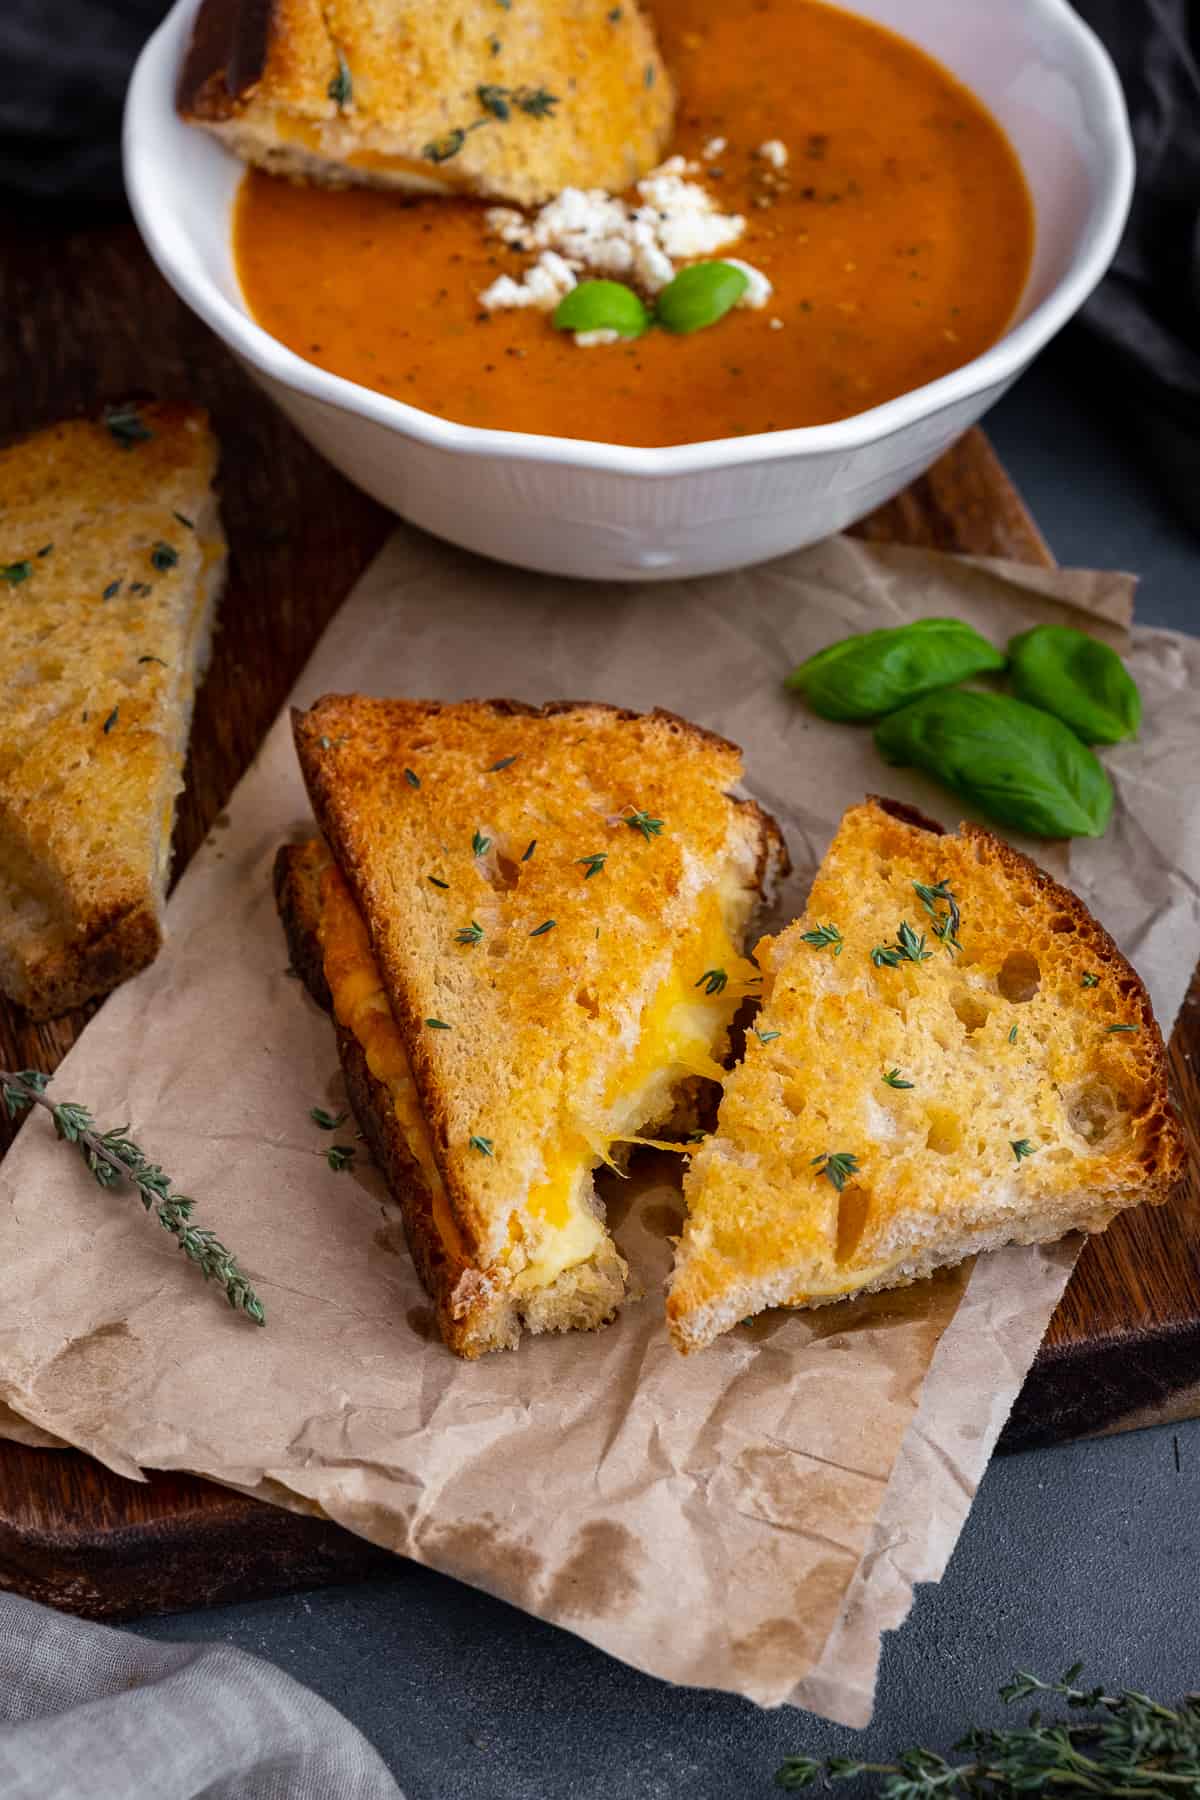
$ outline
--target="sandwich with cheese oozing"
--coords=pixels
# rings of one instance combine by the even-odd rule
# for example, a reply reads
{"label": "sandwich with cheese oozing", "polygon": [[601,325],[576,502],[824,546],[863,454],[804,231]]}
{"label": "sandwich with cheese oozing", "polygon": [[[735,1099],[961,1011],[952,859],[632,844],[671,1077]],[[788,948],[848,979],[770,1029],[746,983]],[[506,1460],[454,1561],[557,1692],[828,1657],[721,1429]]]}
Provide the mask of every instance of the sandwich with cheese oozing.
{"label": "sandwich with cheese oozing", "polygon": [[668,1325],[677,1348],[690,1352],[766,1307],[813,1305],[909,1283],[985,1249],[1103,1230],[1123,1207],[1165,1200],[1186,1166],[1185,1140],[1172,1104],[1163,1041],[1142,982],[1079,899],[994,835],[969,823],[955,835],[899,803],[874,800],[848,810],[813,885],[806,914],[755,951],[763,976],[762,1007],[746,1039],[746,1057],[724,1083],[716,1131],[697,1148],[684,1183],[687,1215],[668,1295]]}
{"label": "sandwich with cheese oozing", "polygon": [[113,405],[99,421],[66,420],[0,450],[0,591],[5,609],[0,651],[0,990],[39,1019],[105,993],[149,963],[160,949],[176,797],[182,785],[194,695],[207,662],[214,615],[225,572],[226,547],[213,486],[218,449],[203,411],[182,404]]}
{"label": "sandwich with cheese oozing", "polygon": [[721,1080],[732,1016],[758,979],[742,948],[755,905],[787,865],[779,829],[753,802],[732,796],[742,768],[736,747],[666,712],[638,715],[596,703],[422,702],[330,695],[294,718],[295,743],[321,836],[279,852],[275,884],[294,964],[316,998],[332,1010],[351,1105],[403,1211],[409,1242],[448,1347],[467,1358],[516,1344],[521,1332],[595,1328],[610,1319],[624,1298],[627,1267],[606,1228],[593,1172],[622,1158],[633,1141],[694,1128],[701,1084]]}
{"label": "sandwich with cheese oozing", "polygon": [[675,97],[648,21],[634,0],[611,7],[598,0],[471,0],[452,6],[441,0],[201,0],[180,75],[176,105],[184,118],[214,133],[243,159],[276,173],[333,185],[356,183],[430,193],[472,193],[525,205],[540,204],[568,186],[622,191],[659,162],[672,127]]}

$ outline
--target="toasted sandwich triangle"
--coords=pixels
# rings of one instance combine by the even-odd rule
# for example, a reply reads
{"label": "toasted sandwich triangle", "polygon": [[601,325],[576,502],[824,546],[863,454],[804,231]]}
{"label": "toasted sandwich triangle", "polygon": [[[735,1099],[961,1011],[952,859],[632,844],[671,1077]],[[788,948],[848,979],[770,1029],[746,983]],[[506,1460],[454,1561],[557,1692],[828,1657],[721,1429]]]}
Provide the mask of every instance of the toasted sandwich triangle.
{"label": "toasted sandwich triangle", "polygon": [[614,1251],[593,1195],[592,1173],[602,1161],[620,1162],[627,1139],[693,1122],[697,1082],[720,1077],[730,1020],[756,975],[740,949],[761,884],[783,855],[777,832],[754,805],[729,797],[741,769],[736,748],[665,713],[637,716],[593,703],[536,709],[507,702],[427,703],[330,696],[294,720],[299,757],[333,865],[323,882],[323,966],[340,1026],[357,1040],[389,1112],[406,1120],[406,1143],[457,1273],[437,1276],[444,1334],[466,1355],[514,1341],[519,1331],[598,1324],[614,1310]]}
{"label": "toasted sandwich triangle", "polygon": [[195,687],[207,659],[213,615],[225,567],[225,545],[212,488],[217,448],[202,411],[181,406],[150,404],[111,409],[105,421],[68,421],[0,450],[0,590],[5,610],[0,656],[0,988],[38,1017],[63,1010],[111,987],[149,961],[159,946],[176,793],[180,789]]}
{"label": "toasted sandwich triangle", "polygon": [[857,1293],[905,1284],[984,1249],[1102,1230],[1122,1207],[1165,1199],[1185,1164],[1184,1141],[1170,1098],[1163,1042],[1142,982],[1080,900],[992,834],[967,824],[954,836],[896,802],[869,801],[848,811],[817,875],[805,916],[755,952],[764,975],[763,1003],[742,1062],[726,1081],[716,1132],[697,1150],[685,1181],[687,1216],[668,1296],[668,1324],[678,1348],[691,1351],[766,1307],[818,1305]]}

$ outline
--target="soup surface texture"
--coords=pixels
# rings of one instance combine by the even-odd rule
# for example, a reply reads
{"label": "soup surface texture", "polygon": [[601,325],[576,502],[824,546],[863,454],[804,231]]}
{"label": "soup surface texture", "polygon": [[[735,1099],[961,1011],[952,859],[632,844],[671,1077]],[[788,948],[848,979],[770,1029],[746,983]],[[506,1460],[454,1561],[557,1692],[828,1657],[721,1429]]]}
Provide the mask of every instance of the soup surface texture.
{"label": "soup surface texture", "polygon": [[[465,199],[416,199],[363,189],[313,189],[250,170],[240,191],[235,220],[236,263],[250,311],[274,336],[312,363],[431,412],[475,426],[656,446],[830,422],[876,405],[963,365],[1002,334],[1020,298],[1033,252],[1033,209],[1017,159],[996,121],[947,71],[902,38],[818,0],[654,0],[652,14],[680,95],[675,150],[691,158],[722,137],[726,147],[703,162],[703,178],[722,212],[745,215],[746,232],[723,252],[761,268],[775,288],[765,310],[736,309],[712,328],[681,337],[655,329],[634,342],[583,349],[535,309],[482,313],[477,295],[503,272],[519,277],[530,261],[486,233],[483,204]],[[755,153],[770,139],[787,146],[785,167]]]}

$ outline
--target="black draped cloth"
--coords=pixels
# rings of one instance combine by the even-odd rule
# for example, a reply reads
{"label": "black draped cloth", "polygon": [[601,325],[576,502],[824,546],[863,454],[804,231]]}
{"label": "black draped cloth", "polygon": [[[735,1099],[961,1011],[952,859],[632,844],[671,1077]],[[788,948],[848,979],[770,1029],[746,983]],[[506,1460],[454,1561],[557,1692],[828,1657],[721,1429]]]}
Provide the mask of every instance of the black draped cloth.
{"label": "black draped cloth", "polygon": [[[1077,345],[1092,362],[1102,352],[1106,392],[1132,416],[1139,446],[1156,463],[1164,489],[1200,530],[1200,0],[1077,0],[1078,9],[1105,40],[1120,69],[1133,121],[1139,164],[1138,188],[1131,221],[1114,268],[1073,329]],[[123,89],[138,47],[165,11],[165,0],[0,0],[0,199],[36,207],[51,201],[88,207],[120,205],[119,126]]]}

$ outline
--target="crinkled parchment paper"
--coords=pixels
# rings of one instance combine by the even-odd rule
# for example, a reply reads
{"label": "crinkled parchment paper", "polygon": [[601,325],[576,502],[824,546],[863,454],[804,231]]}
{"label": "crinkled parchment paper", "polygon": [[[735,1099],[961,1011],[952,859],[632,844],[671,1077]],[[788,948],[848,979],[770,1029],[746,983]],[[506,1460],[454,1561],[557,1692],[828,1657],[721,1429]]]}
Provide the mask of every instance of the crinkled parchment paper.
{"label": "crinkled parchment paper", "polygon": [[[660,1292],[681,1207],[674,1159],[652,1155],[629,1182],[605,1181],[614,1231],[645,1293],[602,1333],[523,1342],[519,1351],[461,1364],[441,1348],[383,1183],[367,1164],[334,1174],[308,1109],[342,1102],[331,1027],[289,975],[269,879],[277,843],[307,830],[307,804],[282,718],[172,899],[170,943],[153,968],[111,997],[62,1066],[53,1089],[130,1128],[244,1260],[269,1311],[264,1332],[227,1312],[126,1193],[102,1193],[35,1117],[0,1170],[0,1426],[81,1446],[119,1472],[187,1468],[286,1506],[319,1510],[358,1533],[496,1593],[664,1679],[732,1689],[765,1704],[794,1701],[853,1725],[869,1719],[880,1633],[904,1618],[913,1583],[942,1573],[995,1440],[1066,1281],[1075,1246],[1006,1251],[920,1287],[801,1315],[767,1314],[685,1361],[667,1345]],[[1085,621],[1128,654],[1147,701],[1143,739],[1107,754],[1120,802],[1107,838],[1038,852],[1077,887],[1139,965],[1169,1026],[1200,948],[1200,641],[1129,628],[1130,579],[984,564],[839,540],[750,572],[674,586],[600,588],[517,573],[400,529],[346,605],[296,688],[301,705],[330,689],[441,697],[591,698],[679,711],[745,746],[748,786],[781,818],[798,869],[787,900],[796,909],[845,805],[882,789],[957,823],[956,803],[909,772],[882,768],[866,731],[820,722],[780,685],[796,661],[845,632],[942,612],[966,617],[998,641],[1042,618]]]}

